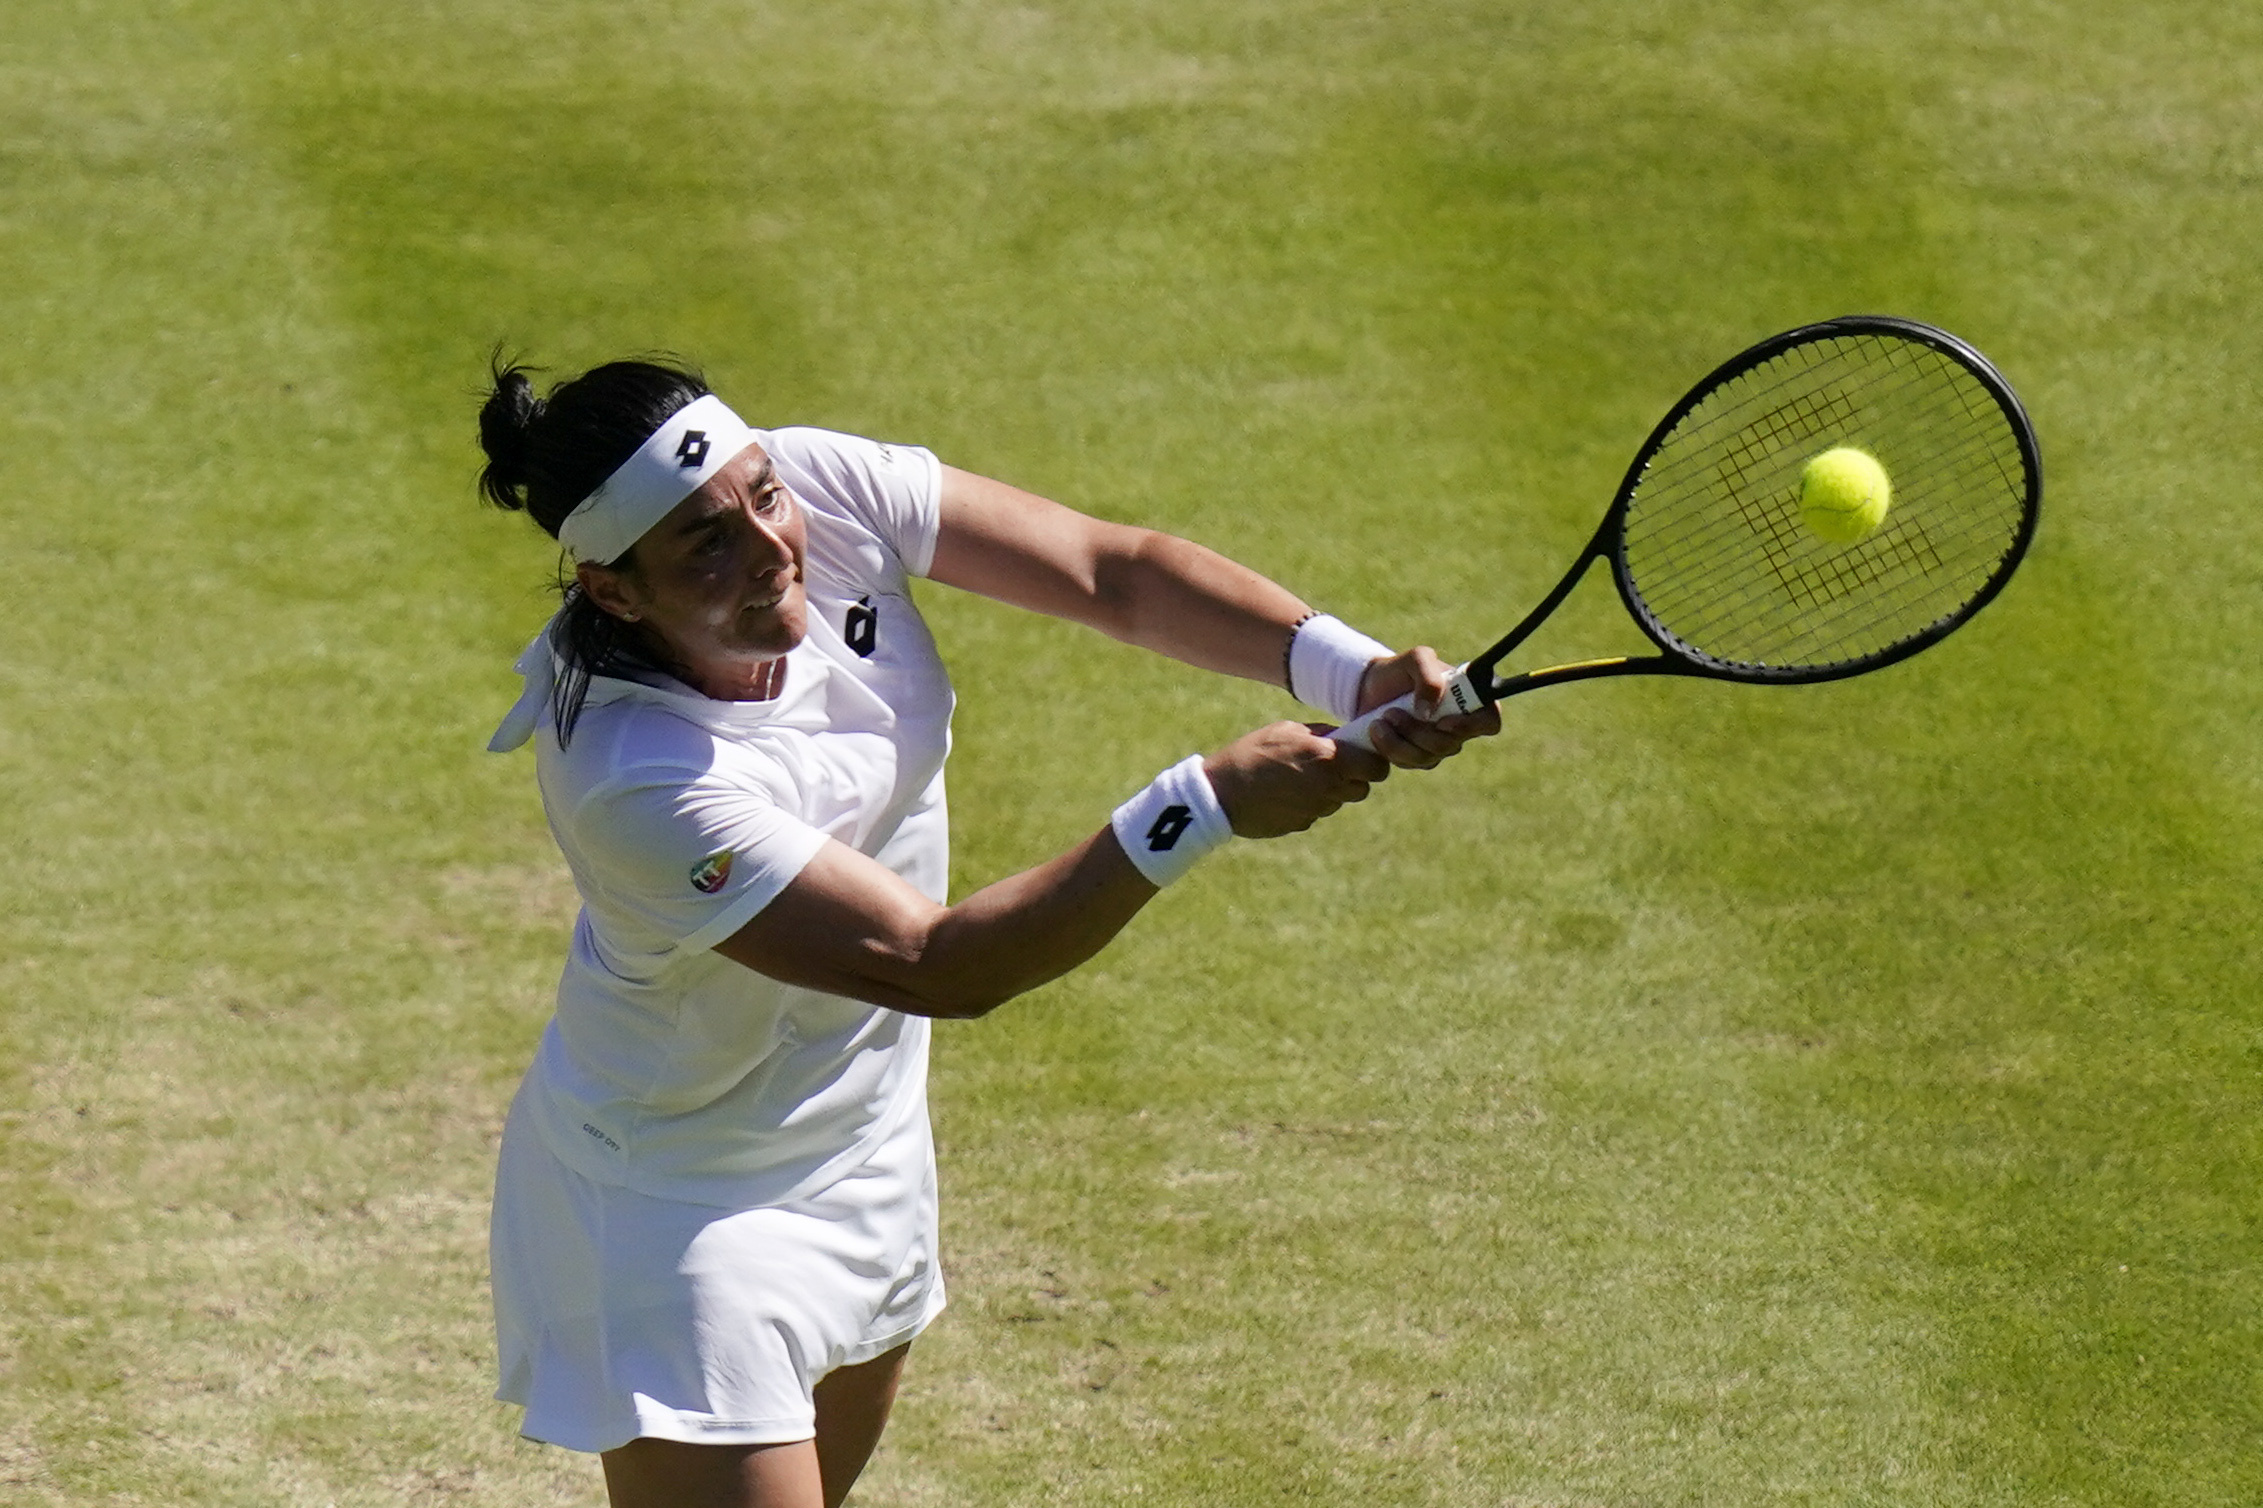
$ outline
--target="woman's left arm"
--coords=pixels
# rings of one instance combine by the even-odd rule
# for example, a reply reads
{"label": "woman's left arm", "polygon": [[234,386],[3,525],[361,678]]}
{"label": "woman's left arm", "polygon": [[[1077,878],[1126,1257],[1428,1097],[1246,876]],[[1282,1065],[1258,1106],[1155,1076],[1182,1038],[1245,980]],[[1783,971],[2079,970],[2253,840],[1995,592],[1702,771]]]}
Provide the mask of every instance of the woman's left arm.
{"label": "woman's left arm", "polygon": [[[1298,597],[1256,572],[1185,539],[1097,519],[1009,485],[947,466],[942,468],[940,530],[930,572],[934,579],[990,598],[1087,625],[1121,640],[1205,669],[1279,686],[1291,635],[1310,610]],[[1427,767],[1456,751],[1466,739],[1498,731],[1498,713],[1486,712],[1429,723],[1395,712],[1378,725],[1376,749],[1394,764]],[[1361,685],[1362,710],[1411,691],[1431,707],[1443,696],[1450,668],[1425,645],[1373,663]]]}

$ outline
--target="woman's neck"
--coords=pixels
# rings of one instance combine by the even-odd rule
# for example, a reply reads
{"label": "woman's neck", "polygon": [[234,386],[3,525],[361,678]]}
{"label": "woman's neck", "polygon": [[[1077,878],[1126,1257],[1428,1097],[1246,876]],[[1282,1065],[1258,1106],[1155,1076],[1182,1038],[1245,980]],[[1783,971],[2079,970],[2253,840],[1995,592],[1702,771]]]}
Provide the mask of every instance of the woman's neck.
{"label": "woman's neck", "polygon": [[694,688],[713,700],[755,702],[775,700],[784,690],[788,672],[788,657],[781,656],[747,665],[733,665],[723,670],[705,675],[692,682]]}

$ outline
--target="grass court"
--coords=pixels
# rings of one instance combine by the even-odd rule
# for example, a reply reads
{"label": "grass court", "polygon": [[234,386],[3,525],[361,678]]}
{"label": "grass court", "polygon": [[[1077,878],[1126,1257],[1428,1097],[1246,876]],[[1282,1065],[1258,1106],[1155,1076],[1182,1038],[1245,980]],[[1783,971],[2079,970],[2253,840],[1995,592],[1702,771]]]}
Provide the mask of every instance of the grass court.
{"label": "grass court", "polygon": [[[680,351],[756,424],[812,423],[931,446],[947,461],[1222,548],[1380,637],[1472,653],[1556,579],[1660,412],[1712,364],[1775,329],[1855,310],[1925,318],[1977,343],[2024,394],[2046,452],[2043,532],[2007,594],[1943,647],[1873,678],[1794,692],[1622,680],[1514,702],[1506,735],[1431,778],[1403,777],[1304,840],[1238,845],[1168,893],[1095,966],[939,1041],[934,1085],[954,1307],[925,1341],[859,1504],[1952,1505],[2219,1505],[2263,1500],[2263,981],[2252,914],[2263,845],[2255,310],[2263,301],[2263,11],[2097,0],[1662,3],[844,0],[839,4],[12,0],[0,25],[0,533],[10,605],[0,722],[0,1498],[24,1504],[597,1504],[594,1464],[520,1441],[492,1386],[483,1243],[493,1142],[547,1007],[573,904],[522,758],[481,752],[546,604],[554,552],[473,496],[475,391],[496,341],[565,373],[627,351]],[[940,589],[924,598],[959,685],[955,882],[959,893],[1066,847],[1162,765],[1290,710],[1288,702]],[[1565,659],[1627,644],[1601,590],[1536,648]]]}

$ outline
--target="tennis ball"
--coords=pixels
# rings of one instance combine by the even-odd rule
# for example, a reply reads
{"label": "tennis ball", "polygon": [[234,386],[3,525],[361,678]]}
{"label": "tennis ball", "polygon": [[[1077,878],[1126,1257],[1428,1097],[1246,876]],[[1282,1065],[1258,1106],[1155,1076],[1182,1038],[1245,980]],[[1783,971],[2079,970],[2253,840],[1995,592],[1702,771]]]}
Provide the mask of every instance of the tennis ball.
{"label": "tennis ball", "polygon": [[1836,447],[1809,460],[1802,473],[1800,507],[1803,520],[1813,533],[1829,543],[1848,546],[1873,534],[1882,523],[1891,501],[1891,485],[1883,466],[1866,452],[1850,447]]}

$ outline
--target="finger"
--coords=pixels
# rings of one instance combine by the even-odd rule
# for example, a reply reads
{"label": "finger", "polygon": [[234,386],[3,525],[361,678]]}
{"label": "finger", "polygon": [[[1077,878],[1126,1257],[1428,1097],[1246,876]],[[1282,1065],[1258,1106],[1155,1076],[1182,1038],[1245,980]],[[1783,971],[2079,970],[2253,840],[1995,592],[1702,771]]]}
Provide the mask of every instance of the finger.
{"label": "finger", "polygon": [[1441,719],[1433,727],[1458,741],[1497,735],[1501,728],[1501,716],[1497,706],[1489,706],[1476,713],[1453,714]]}
{"label": "finger", "polygon": [[1378,752],[1329,741],[1329,766],[1341,777],[1352,780],[1378,781],[1387,777],[1391,764]]}
{"label": "finger", "polygon": [[1467,736],[1455,731],[1449,723],[1433,723],[1420,721],[1408,716],[1391,731],[1411,749],[1417,750],[1432,763],[1458,753]]}
{"label": "finger", "polygon": [[[1348,769],[1365,779],[1372,766],[1367,762],[1379,758],[1371,750],[1357,743],[1345,743],[1324,734],[1334,731],[1325,725],[1310,725],[1314,736],[1300,753],[1295,763],[1306,768],[1324,768],[1340,774]],[[1348,766],[1342,762],[1348,758],[1354,762]]]}
{"label": "finger", "polygon": [[1432,725],[1420,722],[1406,712],[1396,711],[1387,714],[1370,729],[1370,739],[1376,752],[1394,766],[1417,769],[1432,769],[1443,755],[1439,746],[1444,745],[1449,752],[1452,744],[1430,730]]}
{"label": "finger", "polygon": [[1444,701],[1453,670],[1428,645],[1418,645],[1408,652],[1409,668],[1414,678],[1415,714],[1426,722],[1433,718]]}

